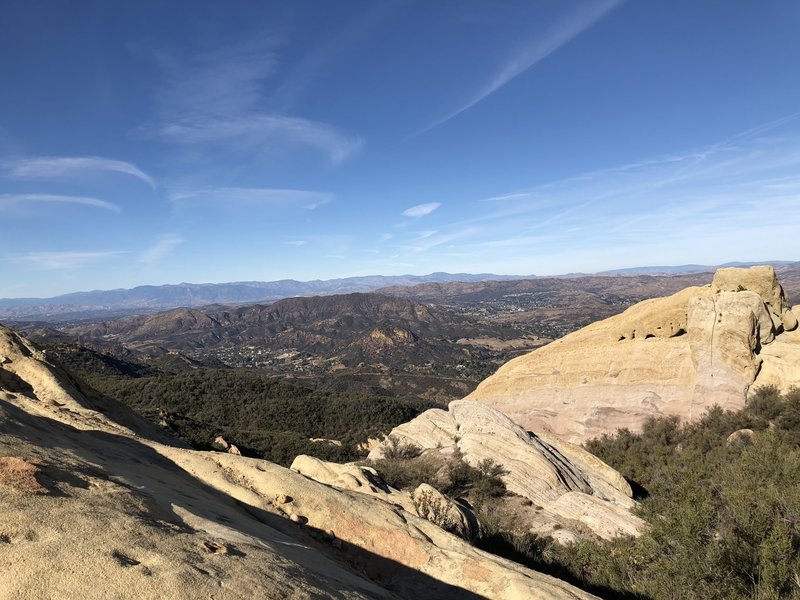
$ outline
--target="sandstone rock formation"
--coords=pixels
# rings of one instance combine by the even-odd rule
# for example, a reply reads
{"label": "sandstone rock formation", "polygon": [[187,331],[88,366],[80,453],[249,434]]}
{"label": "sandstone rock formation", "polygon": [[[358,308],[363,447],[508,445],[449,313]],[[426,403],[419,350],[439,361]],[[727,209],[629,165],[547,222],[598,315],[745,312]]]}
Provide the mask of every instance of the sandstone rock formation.
{"label": "sandstone rock formation", "polygon": [[742,408],[750,391],[770,383],[784,390],[800,384],[800,336],[796,314],[790,309],[772,266],[718,269],[709,286],[687,288],[669,297],[644,301],[613,317],[595,323],[531,353],[512,360],[479,385],[469,397],[495,407],[528,429],[554,433],[576,443],[624,427],[637,431],[648,417],[673,414],[689,420],[698,418],[715,403],[726,409]]}
{"label": "sandstone rock formation", "polygon": [[470,509],[444,496],[434,488],[426,484],[422,484],[411,493],[398,490],[386,484],[374,468],[353,464],[340,464],[327,462],[311,456],[299,455],[293,462],[290,468],[316,481],[342,489],[359,492],[401,507],[405,510],[430,521],[447,531],[464,539],[471,540],[478,532],[478,523]]}
{"label": "sandstone rock formation", "polygon": [[409,598],[591,598],[565,583],[478,550],[426,520],[377,498],[328,486],[268,462],[220,452],[199,452],[156,440],[158,432],[120,406],[84,395],[79,385],[47,363],[43,354],[8,330],[0,326],[0,458],[0,571],[0,599],[73,598]]}
{"label": "sandstone rock formation", "polygon": [[[629,485],[620,474],[581,448],[560,440],[553,436],[541,436],[526,431],[498,411],[478,402],[463,400],[451,402],[448,411],[431,409],[393,430],[389,436],[401,444],[413,444],[428,453],[452,454],[458,450],[466,462],[476,467],[487,458],[502,466],[505,472],[501,477],[508,490],[530,500],[530,508],[525,511],[524,518],[533,532],[554,537],[562,541],[573,541],[588,533],[607,539],[622,535],[638,535],[645,523],[629,512],[635,505]],[[388,440],[370,453],[369,458],[375,460],[382,458],[390,442]]]}
{"label": "sandstone rock formation", "polygon": [[375,470],[370,467],[351,464],[340,464],[328,462],[317,458],[305,455],[298,455],[293,462],[290,469],[321,483],[345,490],[359,492],[385,501],[391,504],[399,505],[404,509],[410,512],[415,513],[415,506],[409,495],[387,485]]}
{"label": "sandstone rock formation", "polygon": [[443,529],[464,539],[472,539],[478,534],[479,525],[471,510],[466,506],[445,496],[429,484],[423,483],[418,486],[411,495],[418,515],[434,523]]}

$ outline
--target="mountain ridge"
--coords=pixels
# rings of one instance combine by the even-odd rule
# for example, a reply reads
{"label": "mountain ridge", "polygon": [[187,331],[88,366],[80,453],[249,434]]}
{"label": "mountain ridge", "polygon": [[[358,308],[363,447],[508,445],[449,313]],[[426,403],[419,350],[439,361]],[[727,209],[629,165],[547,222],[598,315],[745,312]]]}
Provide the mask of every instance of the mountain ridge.
{"label": "mountain ridge", "polygon": [[[374,275],[302,281],[291,279],[268,281],[244,281],[220,283],[187,283],[140,286],[107,290],[77,291],[50,297],[34,297],[0,298],[0,318],[8,320],[22,320],[35,318],[72,317],[95,317],[117,313],[117,317],[138,312],[151,312],[181,307],[195,307],[216,304],[241,304],[274,301],[290,297],[377,291],[389,287],[405,287],[428,283],[503,281],[550,279],[567,279],[591,276],[686,275],[714,271],[717,267],[736,266],[749,266],[765,263],[745,262],[731,262],[723,265],[646,266],[603,271],[595,273],[571,273],[550,276],[453,273],[435,272],[425,275],[406,274],[394,276]],[[768,261],[777,269],[797,267],[800,261]]]}
{"label": "mountain ridge", "polygon": [[522,276],[436,272],[425,275],[408,275],[390,276],[376,275],[320,280],[299,281],[292,278],[265,282],[251,281],[220,283],[189,283],[154,285],[70,293],[46,298],[0,298],[0,318],[17,319],[36,316],[67,315],[75,313],[122,311],[151,311],[182,307],[195,307],[216,304],[238,304],[274,301],[290,297],[363,292],[367,292],[392,285],[413,285],[430,281],[474,281],[520,279],[533,276]]}

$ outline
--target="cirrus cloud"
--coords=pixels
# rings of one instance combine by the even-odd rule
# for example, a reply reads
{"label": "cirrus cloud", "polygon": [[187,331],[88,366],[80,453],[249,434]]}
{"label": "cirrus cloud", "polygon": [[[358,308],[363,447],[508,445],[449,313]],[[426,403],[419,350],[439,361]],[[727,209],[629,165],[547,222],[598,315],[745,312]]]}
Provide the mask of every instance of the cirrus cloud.
{"label": "cirrus cloud", "polygon": [[9,204],[39,202],[69,204],[74,204],[104,209],[119,213],[122,209],[117,205],[107,201],[92,197],[45,194],[0,194],[0,205]]}
{"label": "cirrus cloud", "polygon": [[139,262],[149,264],[155,263],[168,254],[175,248],[184,242],[183,238],[176,234],[167,234],[160,237],[151,247],[144,251],[139,258]]}
{"label": "cirrus cloud", "polygon": [[402,216],[417,218],[429,215],[443,205],[437,201],[433,203],[426,203],[410,207],[402,212]]}
{"label": "cirrus cloud", "polygon": [[65,270],[81,268],[89,264],[102,261],[122,255],[125,252],[117,251],[85,252],[76,252],[69,251],[65,252],[30,252],[17,256],[17,259],[34,264],[38,268],[46,270]]}
{"label": "cirrus cloud", "polygon": [[5,161],[1,164],[9,177],[20,179],[57,179],[78,177],[87,173],[107,172],[125,174],[136,178],[146,183],[153,188],[157,187],[155,180],[135,165],[129,162],[98,157],[68,157],[47,156]]}

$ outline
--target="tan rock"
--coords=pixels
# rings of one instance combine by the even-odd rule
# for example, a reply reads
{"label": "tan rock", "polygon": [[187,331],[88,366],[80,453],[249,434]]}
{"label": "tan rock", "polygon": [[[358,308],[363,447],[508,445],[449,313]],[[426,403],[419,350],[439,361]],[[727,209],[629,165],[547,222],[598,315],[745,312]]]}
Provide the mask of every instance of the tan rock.
{"label": "tan rock", "polygon": [[217,436],[213,441],[211,445],[213,449],[220,451],[228,451],[229,445],[227,441],[221,436]]}
{"label": "tan rock", "polygon": [[412,494],[413,503],[419,516],[430,521],[445,530],[464,539],[469,540],[477,536],[479,525],[473,513],[466,505],[458,503],[448,498],[430,485],[423,483],[416,488]]}
{"label": "tan rock", "polygon": [[606,539],[611,539],[621,536],[636,536],[640,534],[644,524],[638,519],[632,519],[628,509],[616,504],[606,502],[601,497],[575,492],[569,492],[562,495],[548,506],[549,510],[557,513],[564,519],[573,520],[581,523],[588,527],[599,537]]}
{"label": "tan rock", "polygon": [[382,440],[375,438],[368,438],[366,442],[357,445],[357,450],[368,452],[379,446]]}
{"label": "tan rock", "polygon": [[575,443],[624,427],[637,431],[650,416],[675,415],[688,420],[700,418],[708,408],[716,404],[726,409],[743,408],[748,392],[759,385],[776,384],[783,390],[800,381],[799,341],[796,333],[796,319],[771,266],[746,269],[720,269],[710,286],[688,288],[669,297],[644,301],[615,316],[593,324],[533,352],[508,362],[467,397],[492,405],[529,430],[553,433]]}
{"label": "tan rock", "polygon": [[796,329],[790,332],[781,334],[770,344],[761,348],[759,356],[762,362],[760,370],[750,390],[752,392],[763,386],[771,385],[777,387],[782,393],[786,393],[793,387],[800,388],[800,329]]}
{"label": "tan rock", "polygon": [[747,290],[755,293],[763,299],[773,318],[775,329],[782,327],[787,331],[791,331],[797,327],[797,320],[790,310],[785,293],[778,280],[774,270],[771,266],[756,266],[748,269],[732,268],[723,268],[716,271],[711,286],[712,292],[717,293],[725,291],[734,292]]}
{"label": "tan rock", "polygon": [[[586,451],[552,436],[541,436],[524,430],[500,412],[480,403],[464,400],[451,402],[448,411],[432,409],[393,430],[390,435],[401,443],[418,446],[428,454],[436,452],[449,457],[457,450],[468,464],[476,466],[488,458],[506,471],[501,477],[508,490],[531,501],[543,510],[530,525],[539,532],[556,524],[560,530],[583,537],[587,530],[601,537],[612,536],[615,531],[640,531],[645,523],[629,512],[636,504],[631,498],[631,489],[620,474]],[[563,514],[557,500],[570,491],[598,499],[581,514],[573,510]],[[389,446],[386,442],[369,454],[370,460],[380,460]],[[601,528],[596,524],[607,520]]]}
{"label": "tan rock", "polygon": [[339,447],[341,447],[343,443],[339,440],[330,439],[326,438],[309,438],[310,442],[327,444]]}
{"label": "tan rock", "polygon": [[233,444],[231,444],[226,452],[233,455],[241,456],[241,452],[238,447]]}
{"label": "tan rock", "polygon": [[755,435],[754,431],[751,429],[740,429],[730,434],[726,439],[726,444],[730,445],[738,441],[747,439],[751,440],[754,439]]}
{"label": "tan rock", "polygon": [[416,507],[409,494],[400,491],[388,485],[372,467],[350,464],[340,464],[324,461],[315,457],[300,455],[294,459],[290,469],[318,482],[345,490],[359,492],[402,507],[410,512],[416,512]]}
{"label": "tan rock", "polygon": [[412,493],[398,490],[386,484],[374,468],[359,465],[330,463],[310,456],[300,455],[293,462],[290,468],[314,480],[343,489],[366,494],[402,508],[432,522],[447,531],[464,539],[472,539],[477,532],[477,521],[469,508],[446,497],[434,488],[426,484],[422,484]]}
{"label": "tan rock", "polygon": [[[77,389],[60,387],[61,375],[6,329],[0,326],[0,349],[13,361],[0,367],[10,377],[3,378],[0,405],[0,447],[13,447],[20,456],[37,456],[43,474],[61,494],[25,495],[0,487],[0,531],[10,543],[0,543],[0,564],[15,566],[3,572],[0,598],[213,598],[381,598],[418,597],[461,598],[473,594],[489,598],[588,598],[592,596],[558,580],[481,551],[414,514],[367,495],[328,486],[268,462],[219,452],[200,452],[155,441],[140,433],[145,424],[132,421],[139,434],[108,416],[119,408],[108,404],[106,414],[97,412]],[[320,532],[333,532],[335,544],[322,544]],[[42,398],[59,398],[65,406],[53,407]],[[287,499],[279,508],[271,498]],[[286,511],[299,519],[291,523]]]}

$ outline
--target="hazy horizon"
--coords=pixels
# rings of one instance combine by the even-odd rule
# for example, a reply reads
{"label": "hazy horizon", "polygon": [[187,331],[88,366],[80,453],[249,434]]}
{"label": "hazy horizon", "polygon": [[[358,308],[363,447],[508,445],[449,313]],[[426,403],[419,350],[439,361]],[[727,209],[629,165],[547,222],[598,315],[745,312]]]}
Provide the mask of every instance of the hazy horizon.
{"label": "hazy horizon", "polygon": [[424,278],[438,275],[475,277],[480,276],[493,276],[518,279],[533,278],[549,278],[602,275],[610,273],[631,271],[633,272],[653,270],[657,274],[683,274],[697,272],[695,269],[740,265],[765,265],[788,264],[800,262],[800,260],[780,259],[778,260],[750,261],[731,261],[713,266],[699,263],[689,263],[678,265],[648,265],[628,266],[591,272],[571,271],[552,273],[519,273],[465,272],[455,273],[443,271],[436,271],[425,273],[404,273],[393,275],[378,273],[330,278],[299,279],[290,277],[277,280],[262,280],[250,279],[231,281],[182,281],[150,282],[129,287],[82,289],[74,289],[47,297],[39,296],[20,296],[0,297],[0,300],[44,299],[86,293],[125,291],[141,287],[215,286],[279,283],[283,281],[301,283],[328,282],[353,279],[386,278]]}

